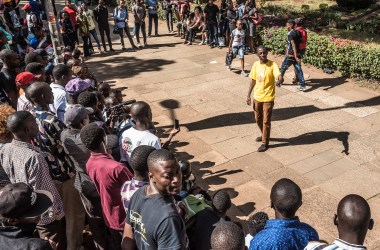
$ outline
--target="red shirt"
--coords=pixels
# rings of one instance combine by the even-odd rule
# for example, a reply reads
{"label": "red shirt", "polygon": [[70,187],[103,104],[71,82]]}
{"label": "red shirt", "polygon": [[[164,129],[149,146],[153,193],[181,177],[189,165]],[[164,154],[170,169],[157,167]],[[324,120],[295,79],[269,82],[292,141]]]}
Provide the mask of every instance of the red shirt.
{"label": "red shirt", "polygon": [[98,153],[92,153],[86,164],[86,169],[88,174],[95,185],[100,197],[105,223],[110,228],[116,230],[123,230],[126,216],[121,197],[121,190],[123,183],[131,179],[132,175],[129,171],[126,166],[114,160],[110,155]]}
{"label": "red shirt", "polygon": [[64,7],[63,10],[64,11],[66,11],[69,15],[70,19],[72,22],[75,27],[77,23],[76,18],[76,11],[73,9],[68,7]]}
{"label": "red shirt", "polygon": [[294,29],[298,30],[301,34],[302,36],[302,40],[299,45],[299,49],[302,50],[306,49],[307,39],[307,31],[301,26],[299,26]]}

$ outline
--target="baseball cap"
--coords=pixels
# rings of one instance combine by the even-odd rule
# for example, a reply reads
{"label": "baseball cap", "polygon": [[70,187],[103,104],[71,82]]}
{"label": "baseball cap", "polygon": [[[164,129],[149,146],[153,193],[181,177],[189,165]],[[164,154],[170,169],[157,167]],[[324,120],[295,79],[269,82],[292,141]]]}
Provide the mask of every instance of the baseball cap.
{"label": "baseball cap", "polygon": [[24,183],[16,183],[12,184],[7,184],[4,188],[0,190],[0,217],[5,218],[30,218],[39,216],[48,211],[53,204],[53,198],[50,192],[43,190],[33,190],[31,187]]}
{"label": "baseball cap", "polygon": [[92,80],[88,79],[83,80],[79,78],[74,78],[67,83],[65,88],[67,92],[71,95],[77,95],[91,87],[91,81]]}
{"label": "baseball cap", "polygon": [[76,105],[69,105],[66,109],[64,116],[64,118],[65,124],[69,126],[76,125],[80,124],[86,116],[87,115],[93,113],[93,110],[90,108],[86,108],[83,106],[79,104],[74,104]]}
{"label": "baseball cap", "polygon": [[34,74],[33,74],[29,72],[21,72],[23,73],[19,73],[16,77],[16,85],[20,87],[31,83],[35,78]]}
{"label": "baseball cap", "polygon": [[32,9],[31,5],[28,3],[23,6],[22,10],[31,9]]}

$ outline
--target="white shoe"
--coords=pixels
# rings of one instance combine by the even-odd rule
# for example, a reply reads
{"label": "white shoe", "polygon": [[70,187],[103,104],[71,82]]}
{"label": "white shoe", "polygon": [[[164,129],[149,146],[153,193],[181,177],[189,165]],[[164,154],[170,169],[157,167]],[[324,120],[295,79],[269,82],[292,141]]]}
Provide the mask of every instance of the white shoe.
{"label": "white shoe", "polygon": [[247,73],[243,70],[242,72],[241,70],[241,75],[245,77],[249,76],[248,75],[248,73]]}
{"label": "white shoe", "polygon": [[231,71],[231,66],[229,65],[226,67],[228,71]]}
{"label": "white shoe", "polygon": [[139,43],[138,42],[137,47],[141,47],[143,46]]}
{"label": "white shoe", "polygon": [[202,41],[198,44],[201,46],[204,45],[204,41]]}
{"label": "white shoe", "polygon": [[299,91],[305,92],[306,91],[306,87],[300,86],[296,89]]}

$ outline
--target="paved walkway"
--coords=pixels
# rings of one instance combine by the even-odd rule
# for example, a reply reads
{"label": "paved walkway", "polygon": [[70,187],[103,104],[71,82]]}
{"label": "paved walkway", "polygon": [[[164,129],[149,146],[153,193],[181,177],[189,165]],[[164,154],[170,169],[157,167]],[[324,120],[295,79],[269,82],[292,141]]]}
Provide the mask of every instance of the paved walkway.
{"label": "paved walkway", "polygon": [[[189,46],[182,45],[183,40],[166,35],[148,40],[150,48],[135,52],[115,53],[92,57],[88,62],[92,70],[100,80],[109,81],[115,87],[121,88],[127,99],[133,98],[145,101],[151,104],[156,125],[162,132],[173,126],[173,116],[177,117],[181,124],[181,133],[176,136],[173,145],[179,159],[187,159],[191,161],[200,185],[211,190],[227,189],[233,199],[233,207],[230,212],[237,220],[244,220],[249,213],[260,211],[265,211],[273,218],[273,212],[270,208],[269,195],[270,189],[276,180],[285,177],[292,179],[301,186],[304,195],[303,204],[298,214],[302,220],[314,226],[318,231],[321,238],[330,241],[338,234],[332,220],[339,200],[346,194],[356,193],[365,197],[370,203],[375,221],[375,230],[369,232],[366,242],[369,249],[380,249],[380,204],[380,164],[376,162],[373,150],[380,147],[380,94],[359,87],[343,78],[333,78],[316,69],[303,67],[309,78],[309,89],[306,93],[296,92],[295,85],[285,85],[277,90],[273,116],[272,147],[265,153],[255,152],[260,145],[253,140],[260,133],[254,122],[251,108],[245,104],[249,80],[235,73],[226,71],[224,64],[226,49],[220,50],[197,45]],[[250,69],[257,56],[251,55],[246,57],[246,68]],[[269,57],[280,64],[282,58]],[[289,72],[285,83],[291,83]],[[236,68],[240,65],[237,60],[233,64]],[[161,25],[159,30],[163,31],[165,26]],[[114,47],[119,50],[120,45]]]}

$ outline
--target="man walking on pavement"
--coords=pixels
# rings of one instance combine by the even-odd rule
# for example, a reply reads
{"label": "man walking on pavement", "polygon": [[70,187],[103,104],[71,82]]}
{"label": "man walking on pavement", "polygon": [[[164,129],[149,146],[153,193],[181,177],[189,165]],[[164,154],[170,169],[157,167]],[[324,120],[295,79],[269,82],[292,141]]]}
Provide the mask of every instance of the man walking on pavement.
{"label": "man walking on pavement", "polygon": [[[251,78],[251,83],[248,92],[247,101],[247,105],[253,105],[253,108],[256,122],[259,127],[261,132],[261,136],[256,138],[256,142],[262,141],[262,145],[258,148],[258,152],[265,152],[268,148],[270,135],[272,111],[274,106],[275,92],[275,82],[278,88],[283,80],[282,74],[281,76],[278,65],[274,62],[267,59],[267,55],[268,53],[265,47],[259,46],[257,49],[257,56],[259,57],[259,61],[255,62],[248,77]],[[252,94],[253,89],[253,96]]]}
{"label": "man walking on pavement", "polygon": [[98,24],[98,26],[101,38],[103,47],[105,52],[107,51],[104,35],[105,34],[106,34],[108,42],[109,47],[111,52],[115,50],[112,48],[112,44],[110,34],[110,29],[108,21],[108,11],[106,6],[105,5],[104,0],[100,0],[98,6],[93,10],[95,20]]}

